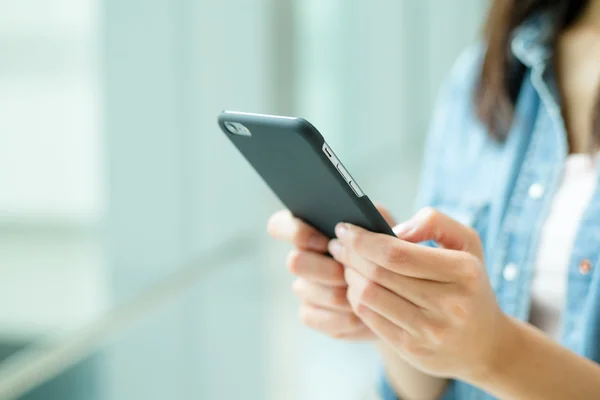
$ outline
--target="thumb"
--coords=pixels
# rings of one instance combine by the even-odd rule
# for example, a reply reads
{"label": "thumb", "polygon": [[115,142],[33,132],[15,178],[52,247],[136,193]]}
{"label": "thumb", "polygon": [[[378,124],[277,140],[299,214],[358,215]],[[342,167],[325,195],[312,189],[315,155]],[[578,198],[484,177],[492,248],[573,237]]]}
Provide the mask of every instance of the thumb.
{"label": "thumb", "polygon": [[408,221],[395,227],[394,231],[399,238],[409,242],[416,243],[430,240],[434,241],[444,248],[461,251],[466,251],[483,260],[483,252],[481,242],[476,231],[469,227],[464,225],[444,214],[439,212],[431,207],[427,207],[420,210]]}

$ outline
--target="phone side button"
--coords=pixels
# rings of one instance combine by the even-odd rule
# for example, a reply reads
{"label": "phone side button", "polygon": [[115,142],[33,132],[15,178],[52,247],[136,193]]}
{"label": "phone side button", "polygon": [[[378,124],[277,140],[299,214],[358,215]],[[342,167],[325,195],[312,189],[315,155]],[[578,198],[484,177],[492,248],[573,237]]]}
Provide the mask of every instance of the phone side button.
{"label": "phone side button", "polygon": [[351,188],[358,197],[360,197],[364,196],[364,194],[360,188],[352,181],[349,181],[348,183]]}
{"label": "phone side button", "polygon": [[348,173],[343,166],[339,163],[338,162],[336,167],[344,179],[348,182],[349,182],[351,178],[350,177]]}

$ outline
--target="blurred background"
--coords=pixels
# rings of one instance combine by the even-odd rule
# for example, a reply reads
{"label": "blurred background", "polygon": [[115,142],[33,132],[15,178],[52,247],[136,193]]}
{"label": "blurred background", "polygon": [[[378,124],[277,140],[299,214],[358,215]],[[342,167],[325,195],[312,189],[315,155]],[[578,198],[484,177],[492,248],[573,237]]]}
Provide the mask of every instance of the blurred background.
{"label": "blurred background", "polygon": [[480,0],[441,1],[425,0],[0,0],[0,399],[291,399],[364,399],[372,389],[377,375],[378,357],[368,344],[338,343],[300,326],[285,264],[286,246],[269,240],[265,231],[267,217],[281,206],[217,128],[216,117],[222,109],[300,116],[314,122],[369,196],[387,205],[399,220],[410,215],[418,179],[423,142],[438,87],[461,50],[475,41],[488,3]]}

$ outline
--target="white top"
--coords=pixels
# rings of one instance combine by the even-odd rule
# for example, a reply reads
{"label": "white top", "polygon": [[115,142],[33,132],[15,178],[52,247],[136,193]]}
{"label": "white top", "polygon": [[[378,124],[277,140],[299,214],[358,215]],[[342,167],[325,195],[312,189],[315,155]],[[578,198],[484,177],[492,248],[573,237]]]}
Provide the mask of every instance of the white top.
{"label": "white top", "polygon": [[558,342],[560,338],[560,317],[566,301],[566,295],[568,271],[573,246],[582,216],[593,194],[596,184],[596,175],[590,154],[575,154],[567,157],[561,182],[552,202],[551,208],[542,230],[537,254],[535,270],[532,286],[532,300],[530,316],[530,322]]}

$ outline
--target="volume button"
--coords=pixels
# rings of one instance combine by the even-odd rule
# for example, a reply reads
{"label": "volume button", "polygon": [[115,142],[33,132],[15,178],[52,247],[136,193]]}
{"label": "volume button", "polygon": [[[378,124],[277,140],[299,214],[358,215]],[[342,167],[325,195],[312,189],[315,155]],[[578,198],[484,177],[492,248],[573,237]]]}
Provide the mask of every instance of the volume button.
{"label": "volume button", "polygon": [[348,182],[348,183],[351,188],[358,197],[360,197],[364,196],[364,194],[360,188],[355,182],[351,181]]}
{"label": "volume button", "polygon": [[351,180],[350,176],[343,166],[339,163],[338,162],[336,167],[344,179],[348,182]]}

